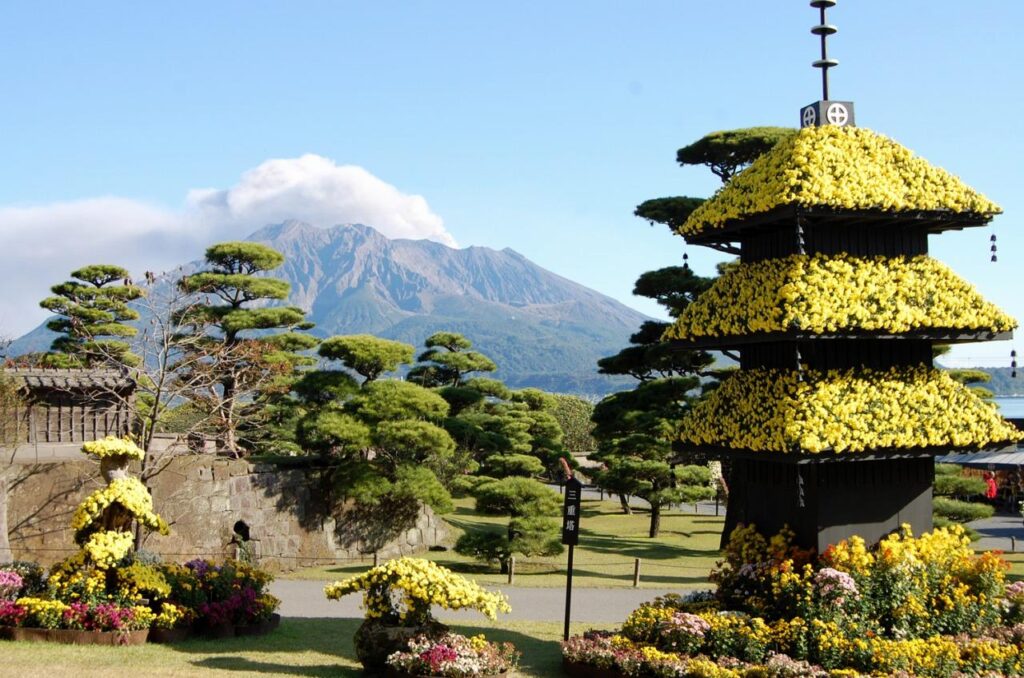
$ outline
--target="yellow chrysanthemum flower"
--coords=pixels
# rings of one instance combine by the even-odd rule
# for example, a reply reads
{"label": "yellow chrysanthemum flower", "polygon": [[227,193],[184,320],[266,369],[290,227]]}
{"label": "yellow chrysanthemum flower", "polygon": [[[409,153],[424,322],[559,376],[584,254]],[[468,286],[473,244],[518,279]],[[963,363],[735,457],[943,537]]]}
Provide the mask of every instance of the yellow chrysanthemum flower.
{"label": "yellow chrysanthemum flower", "polygon": [[763,333],[793,331],[821,334],[852,332],[876,332],[897,333],[931,329],[998,333],[1016,328],[1016,321],[982,298],[975,288],[938,261],[926,256],[904,257],[863,257],[819,254],[811,256],[795,255],[736,266],[722,275],[708,291],[700,295],[665,333],[665,339],[688,340],[705,337],[727,337]]}
{"label": "yellow chrysanthemum flower", "polygon": [[819,207],[847,210],[882,210],[887,212],[936,211],[990,215],[1002,212],[998,206],[948,172],[933,166],[893,140],[864,128],[823,126],[805,128],[783,140],[737,175],[710,199],[695,210],[678,230],[684,237],[723,227],[729,222],[765,213],[782,206]]}
{"label": "yellow chrysanthemum flower", "polygon": [[740,371],[728,378],[703,401],[697,404],[680,422],[680,438],[686,444],[778,453],[835,453],[930,447],[976,448],[1019,441],[1022,433],[999,416],[997,409],[941,370],[920,366],[885,370],[803,371],[758,368]]}

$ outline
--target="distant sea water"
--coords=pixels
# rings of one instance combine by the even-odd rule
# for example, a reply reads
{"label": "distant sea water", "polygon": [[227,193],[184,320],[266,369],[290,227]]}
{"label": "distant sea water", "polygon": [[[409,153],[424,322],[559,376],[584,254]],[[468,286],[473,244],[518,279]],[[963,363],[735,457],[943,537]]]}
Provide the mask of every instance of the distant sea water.
{"label": "distant sea water", "polygon": [[997,397],[992,400],[998,405],[1001,415],[1006,418],[1013,418],[1017,419],[1024,418],[1024,397]]}

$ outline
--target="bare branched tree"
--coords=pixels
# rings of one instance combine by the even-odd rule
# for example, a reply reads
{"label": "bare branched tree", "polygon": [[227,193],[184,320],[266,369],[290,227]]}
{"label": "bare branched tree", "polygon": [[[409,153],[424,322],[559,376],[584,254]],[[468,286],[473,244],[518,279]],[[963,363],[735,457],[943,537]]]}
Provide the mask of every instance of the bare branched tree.
{"label": "bare branched tree", "polygon": [[0,447],[8,451],[13,455],[14,450],[23,440],[24,433],[22,422],[22,415],[25,410],[26,404],[20,382],[4,374],[3,367],[7,359],[7,353],[12,341],[7,335],[0,335]]}

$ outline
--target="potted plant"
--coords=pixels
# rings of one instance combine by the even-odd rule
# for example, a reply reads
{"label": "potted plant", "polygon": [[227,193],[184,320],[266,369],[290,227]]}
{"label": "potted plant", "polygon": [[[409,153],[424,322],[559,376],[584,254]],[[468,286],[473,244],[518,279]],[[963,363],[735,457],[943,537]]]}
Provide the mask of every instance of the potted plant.
{"label": "potted plant", "polygon": [[468,678],[480,676],[508,676],[518,664],[520,654],[511,643],[489,643],[482,634],[471,638],[456,633],[447,633],[437,638],[419,636],[410,640],[406,651],[392,653],[386,660],[388,678],[416,678],[423,677],[452,678]]}
{"label": "potted plant", "polygon": [[407,650],[409,641],[415,638],[440,639],[447,633],[447,628],[430,615],[433,604],[451,610],[468,608],[477,610],[494,620],[498,611],[510,611],[506,597],[499,592],[491,592],[437,564],[423,559],[405,557],[386,562],[359,575],[327,586],[324,592],[329,599],[336,599],[353,592],[362,591],[365,618],[355,635],[357,657],[367,671],[383,673],[389,655]]}

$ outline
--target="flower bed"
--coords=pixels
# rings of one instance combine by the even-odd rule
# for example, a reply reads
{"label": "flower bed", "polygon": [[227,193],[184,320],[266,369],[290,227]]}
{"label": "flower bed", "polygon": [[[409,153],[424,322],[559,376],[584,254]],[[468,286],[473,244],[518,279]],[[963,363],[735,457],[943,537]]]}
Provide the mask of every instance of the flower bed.
{"label": "flower bed", "polygon": [[731,221],[762,214],[780,206],[823,207],[847,210],[883,210],[888,212],[935,211],[991,215],[1002,211],[999,207],[949,173],[930,164],[893,140],[864,128],[828,126],[807,126],[783,140],[734,177],[711,198],[696,209],[678,230],[683,235],[693,235],[722,227]]}
{"label": "flower bed", "polygon": [[864,452],[879,449],[907,449],[927,447],[981,447],[1020,441],[1021,433],[1000,417],[994,405],[985,402],[965,386],[953,380],[945,371],[924,367],[881,370],[866,369],[822,372],[813,370],[745,369],[732,375],[681,420],[680,437],[684,443],[778,453]]}
{"label": "flower bed", "polygon": [[54,565],[46,578],[37,564],[13,563],[0,568],[0,626],[5,636],[65,642],[85,642],[91,633],[104,644],[107,633],[145,640],[144,630],[155,629],[154,640],[168,643],[188,636],[193,629],[211,636],[257,635],[275,629],[281,618],[273,612],[281,602],[265,591],[272,576],[245,563],[229,560],[220,564],[199,558],[184,565],[168,564],[152,565],[136,560],[132,522],[166,534],[169,526],[153,510],[152,498],[142,482],[126,475],[128,459],[142,459],[143,453],[129,438],[110,437],[83,445],[83,451],[97,457],[115,473],[105,473],[108,484],[85,499],[76,510],[70,523],[81,548],[76,554]]}
{"label": "flower bed", "polygon": [[916,330],[941,330],[1002,332],[1016,328],[1016,321],[983,299],[976,289],[938,261],[927,256],[903,257],[858,257],[847,255],[797,255],[738,265],[727,270],[710,289],[699,296],[666,332],[664,338],[681,340],[790,331],[824,333],[873,332],[901,333]]}
{"label": "flower bed", "polygon": [[[197,633],[209,637],[232,637],[236,635],[261,635],[276,629],[281,617],[274,612],[281,601],[265,592],[271,576],[249,565],[230,560],[220,564],[203,560],[182,565],[164,564],[149,566],[138,563],[112,568],[101,577],[70,568],[67,561],[56,566],[40,596],[23,596],[13,600],[0,600],[0,629],[7,629],[6,637],[73,642],[74,634],[31,633],[30,630],[126,633],[152,629],[152,642],[176,642]],[[108,582],[108,576],[113,583],[110,590],[98,584]],[[7,580],[6,570],[0,569],[0,580]]]}
{"label": "flower bed", "polygon": [[387,659],[388,676],[401,677],[429,676],[443,678],[468,678],[476,676],[492,676],[505,675],[517,665],[519,654],[511,643],[490,643],[481,635],[468,638],[459,634],[448,633],[438,638],[419,636],[409,641],[407,650],[389,655]]}
{"label": "flower bed", "polygon": [[58,600],[30,597],[21,597],[14,601],[0,600],[0,638],[38,642],[44,641],[74,644],[131,645],[145,643],[155,616],[148,606],[124,606],[113,603],[90,603],[79,601],[68,604]]}
{"label": "flower bed", "polygon": [[667,596],[641,606],[629,616],[618,633],[589,633],[563,643],[563,656],[572,672],[582,666],[626,676],[713,676],[717,677],[902,675],[931,677],[1019,675],[1024,668],[1024,584],[1005,586],[1005,562],[991,552],[975,556],[960,528],[941,529],[914,539],[907,528],[886,538],[870,551],[858,537],[839,543],[820,556],[792,547],[787,531],[768,540],[749,526],[734,531],[723,561],[711,575],[719,590],[685,597]]}

